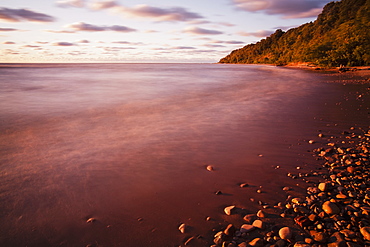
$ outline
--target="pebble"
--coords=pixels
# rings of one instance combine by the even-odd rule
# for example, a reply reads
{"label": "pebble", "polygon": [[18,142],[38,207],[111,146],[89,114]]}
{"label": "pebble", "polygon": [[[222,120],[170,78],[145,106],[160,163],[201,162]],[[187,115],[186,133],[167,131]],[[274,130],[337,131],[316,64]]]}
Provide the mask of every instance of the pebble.
{"label": "pebble", "polygon": [[232,210],[236,208],[235,207],[234,205],[230,206],[229,206],[224,209],[225,214],[227,215],[231,215],[232,214]]}
{"label": "pebble", "polygon": [[256,215],[257,215],[257,217],[261,218],[265,218],[266,216],[267,215],[263,212],[265,211],[259,210]]}
{"label": "pebble", "polygon": [[229,224],[224,231],[224,234],[228,236],[233,236],[236,231],[236,230],[233,224]]}
{"label": "pebble", "polygon": [[94,218],[90,218],[85,221],[88,223],[92,223],[96,221],[96,219]]}
{"label": "pebble", "polygon": [[209,171],[214,171],[214,167],[210,165],[209,165],[205,168]]}
{"label": "pebble", "polygon": [[317,242],[323,243],[326,242],[327,238],[327,235],[323,232],[321,232],[313,230],[309,232],[311,233],[310,234],[313,239]]}
{"label": "pebble", "polygon": [[192,237],[191,237],[183,244],[186,246],[190,244],[195,238],[194,236]]}
{"label": "pebble", "polygon": [[339,214],[340,212],[340,210],[338,206],[334,203],[330,201],[327,201],[323,203],[322,208],[326,213],[332,215]]}
{"label": "pebble", "polygon": [[321,182],[318,186],[319,190],[322,191],[327,191],[329,187],[328,183],[324,182],[322,184]]}
{"label": "pebble", "polygon": [[251,223],[258,218],[257,217],[255,214],[248,214],[244,216],[243,219],[245,221],[249,223]]}
{"label": "pebble", "polygon": [[280,238],[285,240],[290,239],[292,238],[293,232],[291,228],[287,227],[284,227],[280,229],[279,232],[279,236]]}
{"label": "pebble", "polygon": [[256,220],[251,224],[255,227],[261,229],[265,229],[265,223],[263,221],[259,220]]}
{"label": "pebble", "polygon": [[264,242],[262,238],[256,238],[254,239],[248,243],[249,246],[256,247],[263,247]]}
{"label": "pebble", "polygon": [[186,231],[187,226],[183,223],[178,227],[180,228],[178,228],[181,233],[185,233]]}
{"label": "pebble", "polygon": [[240,229],[240,232],[243,233],[248,233],[256,229],[256,227],[252,225],[248,224],[243,224]]}
{"label": "pebble", "polygon": [[247,183],[243,183],[239,185],[241,188],[244,188],[249,186],[249,184]]}
{"label": "pebble", "polygon": [[366,226],[367,227],[362,227],[360,230],[360,232],[366,240],[370,240],[370,227]]}

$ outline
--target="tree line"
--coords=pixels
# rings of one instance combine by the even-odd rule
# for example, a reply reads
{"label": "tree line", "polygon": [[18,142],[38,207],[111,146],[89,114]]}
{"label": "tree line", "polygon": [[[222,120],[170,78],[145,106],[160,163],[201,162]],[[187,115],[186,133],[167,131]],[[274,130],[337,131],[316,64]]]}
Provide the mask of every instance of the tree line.
{"label": "tree line", "polygon": [[370,65],[370,0],[343,0],[338,2],[330,2],[324,7],[322,12],[314,22],[304,24],[296,28],[290,29],[285,32],[280,29],[268,37],[254,44],[250,44],[240,49],[234,50],[227,56],[221,59],[219,63],[269,64],[282,65],[286,65],[290,63],[300,63],[305,62],[324,67],[351,66],[365,66]]}

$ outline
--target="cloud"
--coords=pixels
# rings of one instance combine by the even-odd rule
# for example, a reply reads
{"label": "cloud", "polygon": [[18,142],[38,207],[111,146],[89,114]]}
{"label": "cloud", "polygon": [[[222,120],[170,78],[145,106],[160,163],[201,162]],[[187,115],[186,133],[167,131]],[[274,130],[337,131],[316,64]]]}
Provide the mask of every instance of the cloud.
{"label": "cloud", "polygon": [[204,17],[194,12],[190,12],[184,8],[180,7],[164,8],[154,7],[147,5],[143,4],[141,5],[137,5],[131,8],[122,6],[120,8],[120,12],[136,17],[151,18],[157,21],[167,21],[171,22],[178,21],[191,21],[197,19],[201,19]]}
{"label": "cloud", "polygon": [[184,30],[187,33],[195,34],[200,35],[214,35],[223,34],[223,32],[215,30],[203,29],[204,28],[193,27],[189,27]]}
{"label": "cloud", "polygon": [[114,41],[110,43],[116,44],[131,45],[143,45],[143,43],[141,42],[135,42],[121,41]]}
{"label": "cloud", "polygon": [[67,30],[45,30],[46,32],[57,33],[75,33],[75,31]]}
{"label": "cloud", "polygon": [[84,0],[59,0],[61,1],[57,1],[56,4],[61,7],[74,7],[81,8],[85,6],[85,4]]}
{"label": "cloud", "polygon": [[238,41],[226,41],[223,43],[228,44],[239,44],[237,45],[242,44],[243,44],[246,42]]}
{"label": "cloud", "polygon": [[38,48],[41,46],[29,45],[24,45],[21,47],[30,48]]}
{"label": "cloud", "polygon": [[90,5],[90,8],[94,10],[100,10],[107,9],[119,6],[119,5],[116,1],[112,0],[107,0],[109,1],[103,1],[95,2]]}
{"label": "cloud", "polygon": [[4,8],[0,8],[0,20],[3,20],[13,22],[27,21],[40,22],[51,22],[55,21],[55,18],[51,16],[46,14],[40,13],[26,9],[16,9]]}
{"label": "cloud", "polygon": [[75,44],[74,43],[66,42],[56,42],[52,44],[55,46],[74,46]]}
{"label": "cloud", "polygon": [[206,47],[217,48],[226,47],[224,45],[218,44],[204,44],[206,45],[202,45]]}
{"label": "cloud", "polygon": [[270,15],[282,15],[285,19],[300,18],[315,17],[322,11],[322,7],[331,0],[284,0],[232,0],[233,3],[239,8],[243,10],[251,12],[255,12],[260,11]]}
{"label": "cloud", "polygon": [[232,40],[228,41],[225,41],[215,40],[210,43],[226,44],[239,44],[237,45],[241,44],[243,44],[246,42]]}
{"label": "cloud", "polygon": [[19,29],[9,28],[0,28],[0,32],[14,31],[17,31]]}
{"label": "cloud", "polygon": [[77,41],[77,43],[90,43],[90,41],[86,40],[81,40]]}
{"label": "cloud", "polygon": [[100,26],[86,23],[82,22],[77,22],[79,23],[75,23],[65,26],[68,28],[74,29],[76,31],[86,31],[90,32],[103,31],[107,31],[126,32],[133,32],[137,30],[123,26],[118,25],[108,26]]}
{"label": "cloud", "polygon": [[258,30],[260,31],[252,32],[238,32],[239,35],[244,36],[250,36],[261,37],[265,37],[269,36],[274,33],[274,31],[266,30]]}
{"label": "cloud", "polygon": [[172,48],[175,49],[184,50],[197,49],[195,47],[185,46],[179,46],[177,47]]}
{"label": "cloud", "polygon": [[225,22],[219,22],[218,24],[229,27],[235,26],[236,25],[231,23]]}
{"label": "cloud", "polygon": [[10,41],[6,41],[1,44],[17,44],[14,42]]}

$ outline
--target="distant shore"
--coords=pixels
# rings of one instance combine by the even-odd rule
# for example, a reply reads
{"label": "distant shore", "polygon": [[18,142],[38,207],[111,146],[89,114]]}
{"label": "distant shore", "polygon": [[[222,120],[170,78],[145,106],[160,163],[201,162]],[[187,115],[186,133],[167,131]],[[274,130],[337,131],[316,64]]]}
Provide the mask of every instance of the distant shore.
{"label": "distant shore", "polygon": [[363,66],[339,67],[334,67],[326,68],[318,66],[313,65],[308,63],[292,63],[281,67],[296,68],[302,69],[317,70],[329,71],[338,72],[369,72],[368,74],[370,75],[370,66]]}

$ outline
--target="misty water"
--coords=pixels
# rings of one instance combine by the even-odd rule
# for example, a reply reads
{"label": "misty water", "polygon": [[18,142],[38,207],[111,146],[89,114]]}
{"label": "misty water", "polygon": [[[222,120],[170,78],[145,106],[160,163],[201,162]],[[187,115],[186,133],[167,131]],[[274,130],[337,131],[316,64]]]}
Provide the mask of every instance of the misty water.
{"label": "misty water", "polygon": [[[338,106],[346,94],[350,99],[361,86],[332,83],[325,74],[311,71],[295,70],[270,66],[199,64],[20,64],[0,66],[0,246],[85,246],[89,244],[98,246],[179,246],[186,236],[176,229],[182,221],[193,226],[190,235],[202,234],[206,238],[218,221],[226,221],[222,211],[224,205],[243,204],[257,209],[259,205],[250,205],[249,198],[254,189],[241,191],[236,184],[247,182],[257,187],[263,185],[273,198],[285,197],[276,192],[284,182],[286,172],[298,165],[309,168],[312,157],[307,152],[307,141],[329,126],[340,129],[350,127],[354,119],[360,124],[366,125],[366,118],[356,115],[357,106],[347,105]],[[226,191],[225,196],[217,197],[214,192],[219,190]],[[205,168],[208,164],[215,167],[215,172],[208,172]],[[209,215],[216,221],[208,222],[203,220]],[[278,172],[271,167],[279,165],[283,168]],[[85,222],[90,218],[96,219],[91,223]]]}

